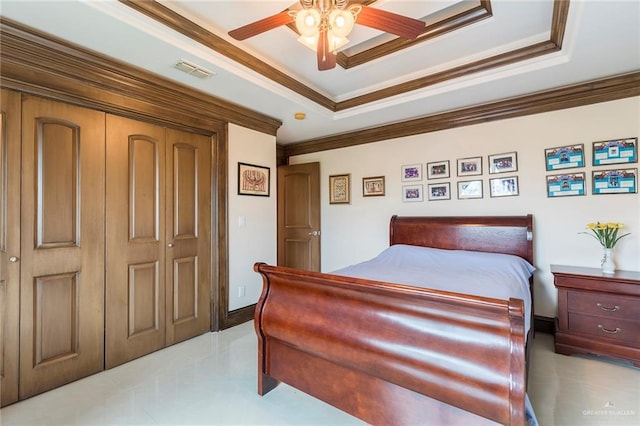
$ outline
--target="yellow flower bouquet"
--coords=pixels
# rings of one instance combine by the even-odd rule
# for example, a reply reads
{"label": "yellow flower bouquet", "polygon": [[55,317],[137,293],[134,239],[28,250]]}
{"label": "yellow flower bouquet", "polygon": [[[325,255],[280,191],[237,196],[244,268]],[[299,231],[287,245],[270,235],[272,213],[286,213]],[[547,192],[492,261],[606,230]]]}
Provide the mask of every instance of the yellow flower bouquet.
{"label": "yellow flower bouquet", "polygon": [[613,248],[620,239],[631,234],[628,233],[618,236],[619,230],[624,227],[624,224],[612,222],[604,223],[597,222],[595,223],[587,223],[586,229],[592,231],[592,233],[586,232],[581,232],[590,235],[597,239],[600,244],[605,248]]}

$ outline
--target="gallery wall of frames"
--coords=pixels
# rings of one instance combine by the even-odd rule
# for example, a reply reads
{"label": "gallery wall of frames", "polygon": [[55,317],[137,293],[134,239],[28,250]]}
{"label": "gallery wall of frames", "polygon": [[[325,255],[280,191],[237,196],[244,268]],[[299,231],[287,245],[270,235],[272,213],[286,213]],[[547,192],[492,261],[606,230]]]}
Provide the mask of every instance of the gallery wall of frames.
{"label": "gallery wall of frames", "polygon": [[[488,188],[490,198],[518,196],[520,194],[518,178],[518,162],[517,151],[487,155],[486,159],[481,156],[442,160],[433,162],[406,164],[400,167],[403,202],[416,202],[450,200],[454,191],[458,200],[483,199],[484,166],[488,172]],[[590,187],[592,195],[637,193],[637,169],[628,166],[638,162],[638,137],[591,142],[592,151],[591,163],[594,168],[589,176],[579,168],[585,168],[585,144],[580,144],[547,148],[544,151],[544,162],[547,173],[546,180],[546,190],[548,198],[587,195]],[[329,190],[331,204],[350,204],[350,174],[330,175]],[[362,197],[385,196],[385,176],[362,177]]]}
{"label": "gallery wall of frames", "polygon": [[[637,193],[637,168],[628,168],[629,164],[637,163],[637,144],[638,138],[627,138],[592,142],[592,154],[591,163],[594,168],[591,172],[591,191],[593,195],[625,193]],[[585,144],[580,144],[545,149],[545,158],[546,170],[553,173],[546,176],[547,197],[582,196],[587,195],[588,189],[588,177],[585,172],[578,170],[585,166]]]}

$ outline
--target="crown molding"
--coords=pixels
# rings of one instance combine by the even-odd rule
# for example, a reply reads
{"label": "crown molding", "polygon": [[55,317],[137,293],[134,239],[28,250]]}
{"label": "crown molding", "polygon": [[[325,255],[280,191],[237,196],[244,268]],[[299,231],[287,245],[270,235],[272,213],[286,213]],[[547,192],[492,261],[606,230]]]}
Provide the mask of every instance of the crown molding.
{"label": "crown molding", "polygon": [[431,40],[447,33],[455,31],[472,24],[493,16],[490,0],[481,0],[478,5],[470,4],[464,9],[451,16],[439,20],[431,24],[426,25],[422,33],[416,39],[406,39],[401,37],[397,37],[389,41],[355,54],[349,55],[347,50],[336,55],[336,60],[337,64],[346,69],[355,67],[426,41]]}
{"label": "crown molding", "polygon": [[[338,102],[316,91],[294,79],[191,21],[153,0],[148,1],[118,0],[122,3],[205,46],[241,64],[276,83],[297,93],[315,103],[334,112],[345,110],[434,85],[449,80],[509,65],[559,51],[562,45],[571,0],[554,0],[550,40],[541,42],[429,75],[421,77]],[[456,16],[437,24],[425,28],[425,35],[418,38],[417,42],[436,37],[486,18],[492,16],[490,0],[480,0],[480,6],[471,10],[468,16]],[[365,53],[364,60],[369,55],[384,55],[408,46],[394,46],[392,41],[387,47],[382,47],[380,52],[373,51]],[[352,59],[341,56],[340,62],[345,64]],[[363,0],[364,5],[372,2]]]}
{"label": "crown molding", "polygon": [[292,156],[353,146],[471,125],[570,108],[636,96],[640,96],[640,71],[606,78],[509,99],[427,116],[403,122],[322,138],[282,146],[281,152],[285,159]]}
{"label": "crown molding", "polygon": [[211,133],[210,129],[218,129],[230,122],[274,136],[283,122],[278,120],[163,78],[143,70],[45,34],[0,16],[0,54],[2,58],[0,73],[0,83],[2,87],[21,91],[25,93],[52,98],[87,107],[202,133]]}

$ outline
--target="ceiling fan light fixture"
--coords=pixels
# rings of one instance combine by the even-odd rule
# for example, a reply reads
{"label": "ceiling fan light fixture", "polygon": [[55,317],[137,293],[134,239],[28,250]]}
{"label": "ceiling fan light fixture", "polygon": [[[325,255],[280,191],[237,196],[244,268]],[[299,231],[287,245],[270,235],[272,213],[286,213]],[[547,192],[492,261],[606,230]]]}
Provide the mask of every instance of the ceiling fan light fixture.
{"label": "ceiling fan light fixture", "polygon": [[334,52],[349,43],[349,39],[345,37],[338,37],[330,34],[329,39],[329,50],[330,52]]}
{"label": "ceiling fan light fixture", "polygon": [[296,27],[299,33],[303,36],[310,37],[317,34],[321,21],[321,16],[320,12],[316,9],[307,9],[298,11],[295,18]]}
{"label": "ceiling fan light fixture", "polygon": [[[329,35],[328,38],[328,51],[333,52],[349,43],[349,39],[345,37],[337,37]],[[318,40],[319,34],[314,34],[316,35],[308,37],[304,36],[300,36],[297,40],[302,44],[312,50],[317,51]]]}
{"label": "ceiling fan light fixture", "polygon": [[316,35],[309,36],[305,36],[303,35],[299,36],[297,40],[302,44],[307,47],[315,51],[317,48],[318,34],[314,34]]}
{"label": "ceiling fan light fixture", "polygon": [[383,10],[368,7],[369,2],[350,5],[350,0],[299,0],[300,8],[292,7],[273,15],[235,29],[229,32],[230,36],[237,40],[242,40],[283,25],[294,24],[296,31],[299,35],[298,41],[317,53],[318,70],[323,71],[335,68],[337,50],[346,45],[349,41],[347,37],[353,29],[355,23],[409,39],[414,39],[425,32],[425,22],[419,20]]}
{"label": "ceiling fan light fixture", "polygon": [[355,23],[355,17],[353,13],[349,10],[332,9],[329,15],[329,29],[330,33],[337,37],[343,38],[349,35],[353,28]]}

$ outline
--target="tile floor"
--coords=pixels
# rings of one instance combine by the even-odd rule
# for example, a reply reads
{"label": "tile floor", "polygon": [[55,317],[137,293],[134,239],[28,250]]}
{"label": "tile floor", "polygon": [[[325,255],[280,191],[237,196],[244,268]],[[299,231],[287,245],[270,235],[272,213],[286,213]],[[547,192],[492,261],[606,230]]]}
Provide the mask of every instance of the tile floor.
{"label": "tile floor", "polygon": [[[219,333],[209,333],[98,374],[9,406],[0,411],[1,426],[24,425],[326,425],[363,425],[360,421],[286,385],[282,384],[262,398],[256,394],[256,341],[252,323],[246,323]],[[618,363],[581,357],[568,357],[553,353],[553,336],[538,333],[534,342],[529,391],[530,398],[541,426],[562,425],[640,425],[640,369]]]}

